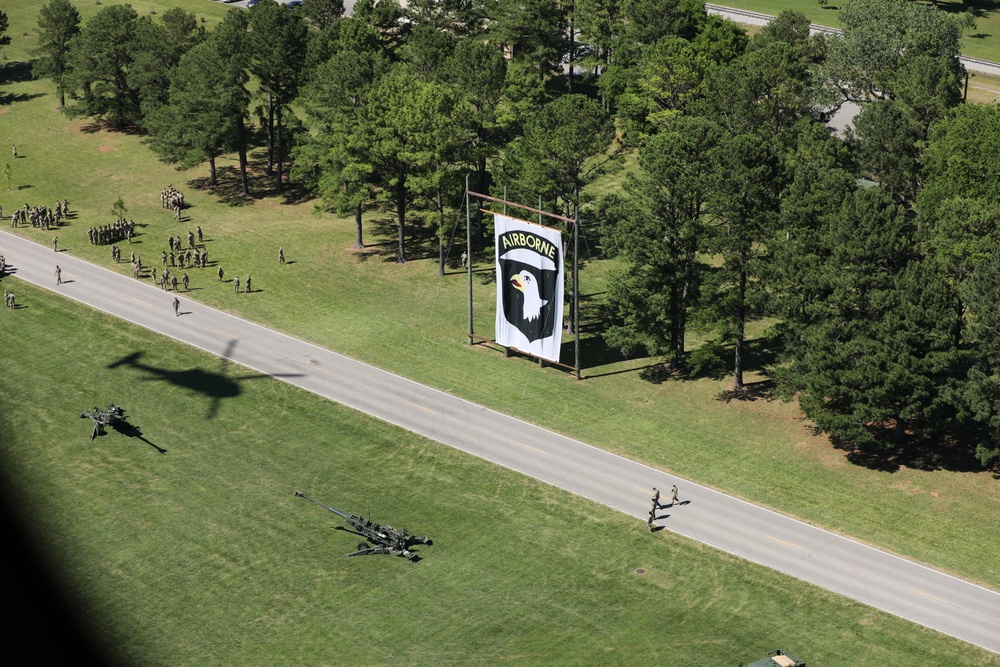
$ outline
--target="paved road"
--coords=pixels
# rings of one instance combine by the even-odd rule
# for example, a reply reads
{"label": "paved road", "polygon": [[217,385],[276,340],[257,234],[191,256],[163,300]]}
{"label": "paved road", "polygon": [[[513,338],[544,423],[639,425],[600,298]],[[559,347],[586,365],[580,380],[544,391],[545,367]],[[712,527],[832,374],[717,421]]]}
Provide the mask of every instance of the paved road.
{"label": "paved road", "polygon": [[[181,316],[173,315],[172,295],[152,286],[26,240],[0,230],[0,252],[12,266],[16,277],[295,385],[453,447],[601,503],[645,521],[652,487],[667,491],[674,483],[680,487],[682,504],[661,510],[658,522],[668,530],[772,568],[1000,654],[1000,594],[778,514],[408,380],[182,297]],[[61,265],[64,284],[55,286],[55,264]],[[9,316],[31,317],[31,307]],[[16,282],[5,281],[5,289],[16,289]]]}

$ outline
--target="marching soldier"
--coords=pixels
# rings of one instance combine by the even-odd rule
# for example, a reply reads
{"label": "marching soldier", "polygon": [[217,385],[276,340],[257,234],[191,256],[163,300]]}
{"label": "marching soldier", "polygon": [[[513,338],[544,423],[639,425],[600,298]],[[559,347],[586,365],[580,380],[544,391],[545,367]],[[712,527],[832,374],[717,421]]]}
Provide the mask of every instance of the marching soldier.
{"label": "marching soldier", "polygon": [[58,244],[58,240],[57,236],[54,236],[52,240],[52,244],[54,252],[58,252],[57,246]]}
{"label": "marching soldier", "polygon": [[203,233],[201,227],[199,226],[201,225],[197,226],[197,239],[199,244],[202,243],[203,239]]}
{"label": "marching soldier", "polygon": [[283,247],[279,247],[278,256],[279,265],[280,264],[285,264],[285,258],[283,250]]}
{"label": "marching soldier", "polygon": [[655,511],[651,509],[648,516],[647,523],[648,529],[652,532],[654,529]]}
{"label": "marching soldier", "polygon": [[171,287],[174,292],[177,292],[178,280],[176,276],[171,276],[170,281]]}
{"label": "marching soldier", "polygon": [[188,274],[184,273],[181,280],[182,283],[185,291],[189,291],[189,279]]}
{"label": "marching soldier", "polygon": [[173,307],[175,314],[175,316],[179,316],[179,307],[180,303],[178,298],[176,296],[173,300]]}
{"label": "marching soldier", "polygon": [[654,509],[659,508],[660,504],[659,505],[660,494],[659,490],[654,486],[653,491],[652,505]]}
{"label": "marching soldier", "polygon": [[246,285],[245,293],[251,293],[252,289],[251,288],[251,276],[248,274],[245,281]]}
{"label": "marching soldier", "polygon": [[678,495],[678,487],[674,484],[671,491],[672,493],[671,505],[677,504],[679,502]]}
{"label": "marching soldier", "polygon": [[56,282],[57,286],[62,284],[62,280],[61,276],[62,272],[60,267],[56,264],[55,273],[56,278]]}

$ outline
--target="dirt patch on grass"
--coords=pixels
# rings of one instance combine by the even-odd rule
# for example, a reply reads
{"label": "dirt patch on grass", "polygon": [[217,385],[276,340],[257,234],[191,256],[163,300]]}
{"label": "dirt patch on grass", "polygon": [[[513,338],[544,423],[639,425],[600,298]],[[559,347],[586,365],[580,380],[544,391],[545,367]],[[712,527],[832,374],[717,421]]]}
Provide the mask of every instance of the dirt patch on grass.
{"label": "dirt patch on grass", "polygon": [[98,152],[100,153],[104,153],[116,150],[118,148],[117,147],[110,145],[103,145],[98,148]]}

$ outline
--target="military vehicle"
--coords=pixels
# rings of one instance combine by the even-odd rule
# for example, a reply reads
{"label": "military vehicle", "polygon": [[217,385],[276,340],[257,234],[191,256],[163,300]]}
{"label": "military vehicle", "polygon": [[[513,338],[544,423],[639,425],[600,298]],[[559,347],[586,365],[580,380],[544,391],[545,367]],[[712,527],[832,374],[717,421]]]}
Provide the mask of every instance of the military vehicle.
{"label": "military vehicle", "polygon": [[300,492],[296,491],[294,495],[310,501],[342,517],[351,526],[350,530],[341,526],[335,528],[342,530],[347,530],[365,538],[368,542],[359,543],[356,551],[347,555],[347,557],[381,554],[387,554],[404,557],[414,562],[420,558],[409,548],[415,544],[424,544],[431,545],[432,541],[427,536],[414,536],[404,529],[401,531],[386,525],[381,525],[358,515],[346,513],[322,503]]}
{"label": "military vehicle", "polygon": [[124,409],[111,403],[106,410],[102,410],[95,406],[93,409],[85,412],[80,415],[81,418],[89,418],[93,423],[93,429],[90,438],[92,442],[96,437],[105,433],[104,427],[108,425],[113,427],[118,424],[123,424],[127,421],[124,415]]}
{"label": "military vehicle", "polygon": [[766,657],[751,663],[745,667],[806,667],[806,663],[794,656],[786,653],[781,649],[777,649],[768,653]]}

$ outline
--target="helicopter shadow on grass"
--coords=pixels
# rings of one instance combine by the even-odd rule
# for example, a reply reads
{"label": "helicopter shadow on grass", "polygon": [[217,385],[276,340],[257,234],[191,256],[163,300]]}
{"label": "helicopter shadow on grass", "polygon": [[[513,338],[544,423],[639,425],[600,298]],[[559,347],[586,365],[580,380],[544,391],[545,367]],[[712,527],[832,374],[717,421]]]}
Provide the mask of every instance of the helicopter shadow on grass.
{"label": "helicopter shadow on grass", "polygon": [[233,377],[230,358],[238,340],[232,338],[220,358],[220,367],[218,371],[213,371],[202,368],[191,368],[178,370],[159,367],[140,361],[145,353],[141,351],[135,352],[109,364],[106,368],[113,369],[126,366],[148,373],[142,379],[148,381],[163,381],[204,396],[210,401],[206,417],[212,419],[216,417],[222,400],[240,397],[242,393],[241,383],[245,380],[278,377],[301,377],[301,374],[250,374]]}

